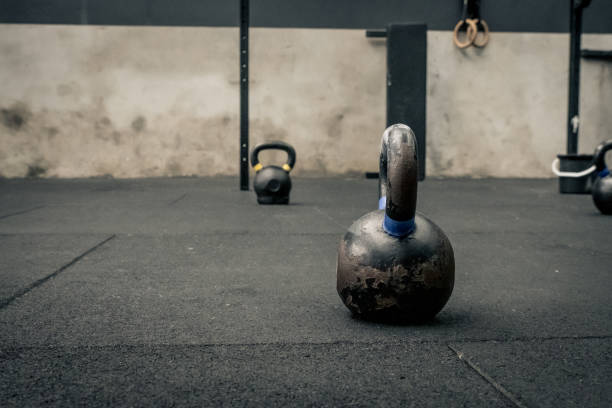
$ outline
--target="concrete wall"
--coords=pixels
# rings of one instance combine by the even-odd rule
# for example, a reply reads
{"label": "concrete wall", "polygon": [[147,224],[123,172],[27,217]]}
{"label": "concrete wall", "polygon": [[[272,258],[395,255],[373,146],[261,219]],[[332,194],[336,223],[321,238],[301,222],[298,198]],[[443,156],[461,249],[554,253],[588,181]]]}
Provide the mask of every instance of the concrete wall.
{"label": "concrete wall", "polygon": [[225,174],[236,174],[238,127],[238,93],[237,30],[229,28],[187,28],[0,25],[0,81],[3,85],[0,120],[0,145],[0,173],[9,177],[44,171],[44,176],[73,177],[108,175],[123,177]]}
{"label": "concrete wall", "polygon": [[[7,177],[34,175],[54,177],[81,177],[111,175],[115,177],[238,174],[239,105],[237,28],[209,27],[158,27],[27,25],[4,24],[0,26],[0,146],[0,175]],[[565,125],[567,105],[568,35],[545,33],[494,33],[486,49],[462,51],[453,46],[450,31],[428,32],[427,171],[429,176],[551,177],[549,165],[555,155],[565,150]],[[376,170],[379,139],[385,123],[385,41],[366,39],[363,30],[256,28],[251,30],[251,144],[275,138],[291,142],[299,152],[295,174],[312,175],[352,174]],[[581,106],[582,122],[580,150],[590,153],[598,141],[612,137],[612,69],[609,63],[583,60]],[[584,34],[584,48],[612,49],[612,34]],[[281,160],[279,156],[264,154],[261,159]]]}

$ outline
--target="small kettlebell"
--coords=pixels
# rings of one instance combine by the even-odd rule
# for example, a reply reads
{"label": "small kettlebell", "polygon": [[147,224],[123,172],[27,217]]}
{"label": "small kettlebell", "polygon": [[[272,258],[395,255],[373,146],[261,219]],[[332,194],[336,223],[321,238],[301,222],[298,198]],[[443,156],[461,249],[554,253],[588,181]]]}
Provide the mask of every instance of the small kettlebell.
{"label": "small kettlebell", "polygon": [[606,152],[612,149],[612,140],[601,143],[596,149],[594,155],[594,163],[596,167],[597,176],[592,188],[592,197],[595,205],[602,214],[612,215],[612,177],[605,161]]}
{"label": "small kettlebell", "polygon": [[[285,142],[276,141],[262,144],[255,147],[251,154],[251,163],[253,168],[256,173],[253,183],[253,187],[257,196],[257,200],[259,204],[289,204],[289,194],[292,186],[289,174],[295,164],[296,158],[296,153],[293,147]],[[288,156],[287,162],[280,167],[271,165],[264,167],[259,161],[259,153],[263,150],[269,150],[276,149],[286,151]]]}
{"label": "small kettlebell", "polygon": [[380,158],[379,198],[379,210],[370,212],[354,222],[340,242],[337,264],[337,290],[345,305],[354,315],[370,320],[398,322],[422,322],[433,318],[446,304],[453,290],[455,265],[451,243],[442,230],[426,217],[416,212],[418,166],[417,161],[417,141],[413,132],[407,125],[398,124],[388,127],[383,134]]}

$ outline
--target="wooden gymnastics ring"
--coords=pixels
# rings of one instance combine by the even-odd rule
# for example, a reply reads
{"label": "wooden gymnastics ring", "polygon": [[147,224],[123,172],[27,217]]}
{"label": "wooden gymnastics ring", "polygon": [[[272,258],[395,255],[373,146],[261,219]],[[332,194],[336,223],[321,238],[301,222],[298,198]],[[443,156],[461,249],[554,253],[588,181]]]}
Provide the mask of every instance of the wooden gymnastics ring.
{"label": "wooden gymnastics ring", "polygon": [[[463,49],[469,47],[473,42],[476,37],[478,30],[474,19],[466,19],[464,20],[460,20],[456,25],[453,32],[453,40],[455,44],[458,48]],[[463,42],[459,41],[459,30],[465,25],[467,25],[466,33],[467,37],[467,41]]]}
{"label": "wooden gymnastics ring", "polygon": [[477,19],[479,20],[475,20],[475,25],[478,30],[478,25],[482,26],[482,36],[479,36],[477,31],[477,34],[474,39],[472,43],[475,47],[482,48],[486,46],[489,40],[489,28],[487,23],[482,19]]}

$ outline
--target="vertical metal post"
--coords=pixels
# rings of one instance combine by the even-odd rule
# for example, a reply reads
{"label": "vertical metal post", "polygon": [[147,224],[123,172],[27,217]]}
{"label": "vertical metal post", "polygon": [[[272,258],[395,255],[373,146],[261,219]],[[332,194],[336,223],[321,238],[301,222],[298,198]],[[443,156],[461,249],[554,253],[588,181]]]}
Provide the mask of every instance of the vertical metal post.
{"label": "vertical metal post", "polygon": [[569,96],[568,109],[567,132],[567,154],[577,154],[579,122],[579,102],[580,68],[581,27],[582,8],[575,8],[575,0],[570,0],[570,50],[569,73]]}
{"label": "vertical metal post", "polygon": [[427,26],[423,24],[389,24],[387,30],[387,126],[397,123],[402,123],[410,126],[417,136],[418,178],[421,182],[425,178],[426,144],[426,90],[427,68]]}
{"label": "vertical metal post", "polygon": [[582,17],[583,9],[589,5],[592,0],[570,0],[570,51],[569,74],[569,96],[568,109],[567,132],[567,154],[577,154],[578,146],[578,137],[580,124],[579,111],[580,85],[581,44],[582,24]]}
{"label": "vertical metal post", "polygon": [[249,190],[249,163],[248,159],[249,143],[249,95],[248,91],[249,85],[249,75],[248,71],[249,55],[248,51],[249,47],[249,0],[241,0],[240,15],[240,110],[240,190]]}

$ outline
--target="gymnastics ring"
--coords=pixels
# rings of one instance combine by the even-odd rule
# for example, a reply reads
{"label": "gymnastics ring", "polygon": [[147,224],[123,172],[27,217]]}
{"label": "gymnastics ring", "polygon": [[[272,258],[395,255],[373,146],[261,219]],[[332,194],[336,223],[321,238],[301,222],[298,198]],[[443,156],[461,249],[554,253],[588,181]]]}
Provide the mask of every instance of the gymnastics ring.
{"label": "gymnastics ring", "polygon": [[479,23],[482,27],[482,36],[479,36],[477,31],[477,34],[474,39],[472,43],[475,47],[482,48],[486,46],[489,40],[489,28],[487,23],[483,19],[479,19],[474,21],[477,28],[478,28]]}
{"label": "gymnastics ring", "polygon": [[[453,32],[453,41],[458,48],[463,49],[468,47],[473,44],[475,37],[476,39],[478,29],[475,20],[471,19],[467,19],[463,20],[460,20],[456,25]],[[467,41],[463,42],[459,41],[459,30],[465,25],[467,25],[466,33],[467,37]]]}

